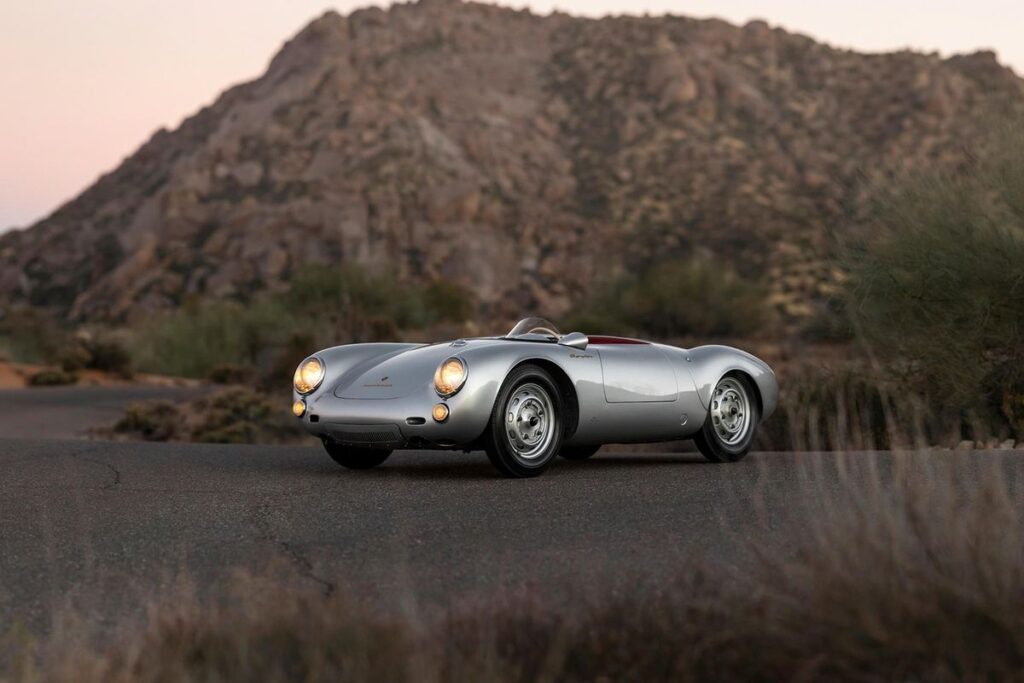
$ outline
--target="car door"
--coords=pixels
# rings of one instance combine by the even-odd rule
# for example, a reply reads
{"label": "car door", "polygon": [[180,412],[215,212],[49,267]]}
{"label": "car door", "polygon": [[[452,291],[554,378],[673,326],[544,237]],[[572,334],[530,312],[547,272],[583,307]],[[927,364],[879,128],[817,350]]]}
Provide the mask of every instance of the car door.
{"label": "car door", "polygon": [[678,390],[675,372],[665,354],[656,345],[646,344],[625,343],[594,345],[590,347],[598,354],[602,367],[605,397],[608,403],[641,403],[669,402],[677,400]]}

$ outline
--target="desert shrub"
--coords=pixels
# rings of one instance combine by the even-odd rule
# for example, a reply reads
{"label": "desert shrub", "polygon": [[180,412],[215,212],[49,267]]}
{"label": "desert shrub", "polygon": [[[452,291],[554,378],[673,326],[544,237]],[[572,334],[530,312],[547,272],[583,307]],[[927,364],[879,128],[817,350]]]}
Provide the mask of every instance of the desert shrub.
{"label": "desert shrub", "polygon": [[460,323],[471,319],[476,308],[476,304],[473,296],[466,288],[459,284],[448,280],[437,280],[428,284],[423,291],[423,306],[429,316],[424,324],[445,323]]}
{"label": "desert shrub", "polygon": [[244,366],[231,363],[223,363],[212,368],[208,374],[208,378],[212,383],[225,385],[232,384],[242,384],[248,382],[253,375],[253,371],[251,367]]}
{"label": "desert shrub", "polygon": [[157,316],[147,321],[135,332],[135,355],[137,367],[147,372],[190,377],[207,377],[215,367],[228,363],[255,366],[265,349],[279,345],[289,329],[296,324],[289,311],[278,302],[267,299],[260,299],[246,304],[230,301],[209,300],[192,302],[175,311]]}
{"label": "desert shrub", "polygon": [[27,379],[28,385],[37,387],[70,385],[77,383],[78,377],[74,373],[68,372],[58,368],[46,368],[29,375]]}
{"label": "desert shrub", "polygon": [[353,341],[375,341],[392,338],[402,329],[419,328],[440,322],[461,321],[469,317],[474,306],[472,297],[463,287],[447,281],[434,281],[424,285],[401,283],[386,273],[375,273],[354,263],[333,267],[311,264],[300,268],[293,280],[285,299],[290,309],[300,311],[322,329],[326,326],[336,339],[347,339]]}
{"label": "desert shrub", "polygon": [[172,403],[163,401],[131,403],[126,409],[125,415],[113,426],[113,433],[147,441],[164,441],[175,440],[182,424],[182,415],[178,408]]}
{"label": "desert shrub", "polygon": [[846,300],[842,297],[833,297],[814,305],[811,315],[801,324],[798,331],[801,339],[811,343],[842,344],[854,341],[856,336],[845,306]]}
{"label": "desert shrub", "polygon": [[57,354],[57,359],[62,368],[69,373],[84,369],[91,369],[115,374],[125,378],[132,377],[132,356],[128,343],[123,334],[108,330],[86,328],[78,330],[70,336],[66,344]]}
{"label": "desert shrub", "polygon": [[706,256],[697,256],[687,260],[662,262],[636,275],[629,275],[607,284],[590,302],[585,303],[578,316],[567,321],[567,327],[587,332],[630,330],[661,337],[671,337],[692,335],[725,337],[740,336],[756,332],[765,320],[767,312],[762,288],[742,278],[726,264]]}
{"label": "desert shrub", "polygon": [[22,363],[50,363],[56,361],[60,350],[66,346],[68,333],[64,326],[50,313],[42,309],[26,308],[13,308],[9,310],[0,311],[0,343],[11,361]]}
{"label": "desert shrub", "polygon": [[298,440],[302,435],[290,411],[288,401],[273,401],[261,394],[245,388],[234,388],[225,390],[194,402],[188,409],[189,417],[188,441],[212,443],[285,443]]}
{"label": "desert shrub", "polygon": [[879,189],[866,233],[846,246],[845,262],[850,275],[845,286],[854,327],[872,352],[933,404],[964,411],[997,413],[1005,391],[1024,376],[1024,132],[1004,132],[996,149],[959,174],[924,174]]}
{"label": "desert shrub", "polygon": [[100,430],[98,435],[152,441],[171,441],[217,443],[260,444],[295,443],[308,438],[290,412],[288,400],[274,400],[248,388],[236,387],[217,391],[212,394],[176,403],[164,401],[144,401],[129,405],[123,417],[108,430]]}
{"label": "desert shrub", "polygon": [[989,437],[981,424],[960,424],[959,416],[937,408],[883,369],[874,367],[866,361],[847,360],[834,365],[807,365],[789,368],[780,379],[780,395],[776,413],[759,428],[757,448],[767,450],[794,451],[848,451],[883,450],[933,445],[956,446],[962,438]]}

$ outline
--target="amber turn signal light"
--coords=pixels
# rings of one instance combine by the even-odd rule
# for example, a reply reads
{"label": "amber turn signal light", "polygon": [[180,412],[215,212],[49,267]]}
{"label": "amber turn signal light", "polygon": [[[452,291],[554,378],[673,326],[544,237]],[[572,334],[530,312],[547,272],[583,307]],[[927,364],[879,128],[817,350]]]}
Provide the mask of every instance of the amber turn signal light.
{"label": "amber turn signal light", "polygon": [[437,403],[432,410],[432,416],[435,421],[440,423],[444,422],[448,419],[450,412],[449,407],[443,403]]}

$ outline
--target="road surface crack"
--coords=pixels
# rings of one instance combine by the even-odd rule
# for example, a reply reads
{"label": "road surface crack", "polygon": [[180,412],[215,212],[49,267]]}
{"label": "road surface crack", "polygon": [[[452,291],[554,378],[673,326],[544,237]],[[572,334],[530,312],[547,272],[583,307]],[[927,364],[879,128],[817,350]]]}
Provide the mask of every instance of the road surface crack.
{"label": "road surface crack", "polygon": [[105,461],[89,457],[81,456],[77,456],[80,460],[104,467],[110,471],[113,476],[112,480],[102,486],[103,489],[109,490],[119,487],[121,480],[121,473],[115,466]]}
{"label": "road surface crack", "polygon": [[337,588],[333,582],[318,575],[315,571],[312,561],[300,552],[292,543],[276,537],[272,532],[267,517],[271,507],[265,503],[255,507],[253,522],[259,533],[259,539],[274,544],[297,570],[300,576],[320,585],[325,598],[331,596]]}

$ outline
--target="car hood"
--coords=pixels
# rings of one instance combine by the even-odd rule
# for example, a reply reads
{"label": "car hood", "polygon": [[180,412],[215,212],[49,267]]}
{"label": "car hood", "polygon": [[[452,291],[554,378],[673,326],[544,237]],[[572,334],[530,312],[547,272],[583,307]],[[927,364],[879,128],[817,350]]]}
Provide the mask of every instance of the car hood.
{"label": "car hood", "polygon": [[363,362],[343,374],[335,386],[333,395],[344,399],[379,400],[400,398],[432,386],[434,374],[438,366],[447,358],[457,355],[467,347],[455,347],[449,342],[411,348],[385,354]]}

